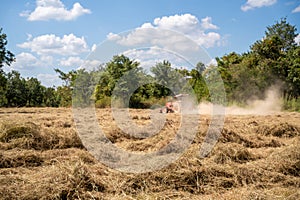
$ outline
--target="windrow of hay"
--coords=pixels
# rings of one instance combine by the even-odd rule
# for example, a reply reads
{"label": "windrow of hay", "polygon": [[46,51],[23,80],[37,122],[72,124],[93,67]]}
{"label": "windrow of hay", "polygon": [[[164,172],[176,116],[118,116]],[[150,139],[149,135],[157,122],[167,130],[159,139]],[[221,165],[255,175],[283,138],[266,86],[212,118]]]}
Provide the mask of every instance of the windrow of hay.
{"label": "windrow of hay", "polygon": [[[90,192],[97,192],[101,193],[105,191],[105,187],[103,181],[99,178],[102,176],[97,176],[88,169],[90,168],[80,160],[77,161],[57,163],[51,166],[32,169],[28,168],[29,169],[23,168],[18,171],[2,171],[1,174],[6,173],[6,175],[1,175],[0,180],[1,184],[5,184],[7,187],[0,187],[1,198],[4,199],[93,199],[93,194]],[[24,184],[12,184],[20,182]]]}
{"label": "windrow of hay", "polygon": [[55,132],[58,130],[52,130],[44,129],[32,122],[28,122],[2,122],[0,125],[0,149],[6,150],[15,148],[30,149],[43,150],[59,148],[68,148],[73,147],[84,148],[82,144],[80,139],[74,130],[70,130],[66,131],[62,129],[58,131],[61,133]]}
{"label": "windrow of hay", "polygon": [[212,156],[214,156],[214,161],[219,164],[223,164],[225,163],[232,162],[243,163],[258,159],[259,159],[259,156],[255,155],[248,150],[248,149],[243,146],[238,144],[232,143],[233,144],[219,145],[213,149]]}
{"label": "windrow of hay", "polygon": [[56,149],[40,151],[15,148],[10,150],[4,151],[0,151],[0,168],[5,168],[28,167],[34,167],[51,165],[57,163],[67,161],[72,161],[81,160],[87,164],[94,164],[98,162],[93,156],[86,151],[81,149],[74,148],[62,149]]}
{"label": "windrow of hay", "polygon": [[262,136],[257,135],[250,132],[246,134],[239,134],[235,132],[235,130],[224,128],[221,133],[221,137],[218,140],[224,143],[234,143],[241,144],[246,147],[254,148],[271,147],[279,147],[283,145],[280,141],[275,138],[273,138]]}
{"label": "windrow of hay", "polygon": [[[0,199],[113,199],[117,200],[126,199],[189,199],[232,199],[236,200],[261,199],[299,199],[300,177],[300,137],[299,132],[300,114],[294,113],[280,113],[280,115],[260,116],[228,116],[225,121],[225,125],[221,135],[213,150],[207,157],[200,159],[200,148],[211,120],[205,116],[200,121],[200,127],[196,137],[191,145],[180,158],[161,170],[140,174],[132,174],[116,171],[105,166],[95,159],[83,146],[76,132],[70,109],[50,109],[22,108],[20,112],[16,109],[0,110]],[[109,109],[98,109],[97,114],[100,126],[111,141],[120,148],[130,151],[146,153],[160,149],[172,140],[180,124],[180,119],[174,114],[166,115],[167,121],[161,132],[148,138],[134,138],[123,133],[118,129]],[[150,120],[142,110],[131,110],[134,119],[146,122]]]}
{"label": "windrow of hay", "polygon": [[[270,169],[281,173],[285,175],[288,175],[300,178],[300,139],[298,138],[292,142],[288,147],[273,152],[266,160],[270,163],[265,167]],[[298,180],[299,188],[300,186],[300,180]]]}
{"label": "windrow of hay", "polygon": [[257,129],[257,133],[265,135],[270,135],[278,137],[292,137],[299,136],[300,134],[300,128],[296,126],[292,125],[288,123],[282,123],[278,124],[272,124],[268,126],[261,126]]}

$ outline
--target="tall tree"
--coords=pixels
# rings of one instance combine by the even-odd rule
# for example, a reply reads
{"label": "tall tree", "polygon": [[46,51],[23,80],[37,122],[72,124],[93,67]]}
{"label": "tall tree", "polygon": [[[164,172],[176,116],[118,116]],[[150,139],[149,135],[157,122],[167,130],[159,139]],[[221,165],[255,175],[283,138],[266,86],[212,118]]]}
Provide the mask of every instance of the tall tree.
{"label": "tall tree", "polygon": [[179,94],[182,88],[185,84],[181,82],[184,77],[181,73],[178,73],[175,69],[171,67],[171,63],[168,61],[164,60],[163,62],[160,62],[150,69],[153,74],[155,79],[159,85],[157,85],[159,90],[160,90],[160,95],[165,97],[170,95]]}
{"label": "tall tree", "polygon": [[266,38],[271,38],[275,36],[279,39],[282,46],[281,46],[283,51],[285,51],[285,52],[292,48],[296,46],[295,37],[299,34],[295,33],[297,32],[297,28],[287,22],[286,18],[282,18],[279,22],[277,21],[274,25],[268,26],[266,32],[265,31]]}
{"label": "tall tree", "polygon": [[2,28],[0,28],[0,73],[3,73],[3,69],[2,69],[4,65],[5,64],[9,66],[15,59],[14,54],[8,50],[6,49],[7,41],[7,35],[4,33],[2,33]]}
{"label": "tall tree", "polygon": [[[135,70],[140,71],[138,70],[139,66],[139,62],[134,61],[123,55],[118,55],[113,57],[111,61],[106,64],[105,69],[102,73],[98,84],[95,90],[95,96],[97,100],[105,97],[106,96],[111,96],[117,82],[123,75],[131,70]],[[119,88],[121,92],[125,92],[126,88]],[[125,85],[128,83],[123,82],[125,83],[119,83]],[[132,78],[131,83],[134,82]]]}
{"label": "tall tree", "polygon": [[27,106],[42,106],[44,98],[45,87],[41,85],[40,81],[36,78],[31,78],[26,80],[26,90]]}
{"label": "tall tree", "polygon": [[13,70],[13,71],[8,73],[7,76],[7,92],[6,94],[8,107],[9,106],[17,107],[22,106],[26,106],[27,100],[26,94],[27,96],[26,87],[26,81],[25,79],[21,77],[19,72]]}
{"label": "tall tree", "polygon": [[74,70],[70,71],[67,73],[64,72],[57,68],[55,68],[54,71],[59,74],[59,78],[63,81],[64,81],[64,86],[70,87],[71,85],[72,87],[76,78],[77,72]]}

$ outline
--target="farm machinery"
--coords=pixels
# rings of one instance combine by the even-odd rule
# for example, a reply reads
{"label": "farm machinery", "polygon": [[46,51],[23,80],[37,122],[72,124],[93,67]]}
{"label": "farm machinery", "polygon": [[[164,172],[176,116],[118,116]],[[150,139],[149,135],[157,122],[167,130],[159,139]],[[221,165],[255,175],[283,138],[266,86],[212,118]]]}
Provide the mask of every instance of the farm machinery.
{"label": "farm machinery", "polygon": [[184,97],[185,98],[189,95],[187,94],[180,94],[176,95],[168,98],[170,99],[166,102],[165,107],[160,110],[161,113],[180,113],[182,109]]}

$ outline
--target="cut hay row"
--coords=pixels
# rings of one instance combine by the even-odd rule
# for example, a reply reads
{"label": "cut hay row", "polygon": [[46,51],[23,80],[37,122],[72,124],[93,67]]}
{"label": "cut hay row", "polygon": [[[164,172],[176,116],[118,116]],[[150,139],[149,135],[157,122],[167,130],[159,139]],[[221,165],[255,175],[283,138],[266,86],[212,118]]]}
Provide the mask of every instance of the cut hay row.
{"label": "cut hay row", "polygon": [[[70,109],[52,109],[22,108],[21,110],[15,109],[0,109],[0,189],[1,199],[145,199],[300,199],[300,136],[299,132],[300,114],[294,113],[281,113],[277,115],[263,116],[228,116],[218,142],[212,152],[204,160],[198,157],[201,144],[204,139],[210,120],[205,116],[200,119],[200,128],[191,146],[177,161],[158,171],[140,174],[132,174],[120,172],[106,167],[94,158],[83,146],[77,133]],[[148,138],[136,138],[128,136],[117,127],[109,109],[97,110],[99,123],[107,136],[115,145],[128,151],[145,152],[150,152],[158,150],[168,143],[174,136],[180,124],[179,118],[174,114],[167,115],[167,122],[161,132]],[[151,119],[147,113],[140,110],[131,110],[133,120],[141,124],[148,123]]]}

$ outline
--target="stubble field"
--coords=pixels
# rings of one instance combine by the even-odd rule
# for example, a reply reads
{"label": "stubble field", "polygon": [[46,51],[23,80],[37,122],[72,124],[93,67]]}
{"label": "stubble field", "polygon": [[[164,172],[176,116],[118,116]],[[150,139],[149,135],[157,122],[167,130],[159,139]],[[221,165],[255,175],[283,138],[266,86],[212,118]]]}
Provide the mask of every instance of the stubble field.
{"label": "stubble field", "polygon": [[[204,139],[210,123],[210,117],[206,115],[201,116],[199,123],[200,127],[189,149],[177,160],[161,170],[138,174],[121,172],[110,168],[97,161],[84,147],[77,133],[71,108],[0,108],[0,199],[246,199],[300,199],[300,113],[281,112],[262,115],[227,115],[221,136],[214,148],[206,158],[199,158],[199,150]],[[112,116],[110,109],[97,109],[97,114],[100,126],[109,140],[119,147],[128,151],[149,153],[157,151],[169,143],[180,126],[180,115],[172,113],[166,115],[166,121],[163,128],[159,133],[147,138],[142,139],[129,136],[125,134],[119,129]],[[130,110],[132,120],[141,125],[149,123],[151,119],[148,110]]]}

